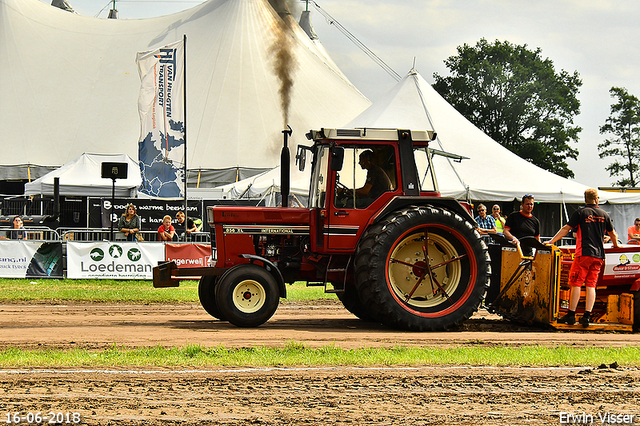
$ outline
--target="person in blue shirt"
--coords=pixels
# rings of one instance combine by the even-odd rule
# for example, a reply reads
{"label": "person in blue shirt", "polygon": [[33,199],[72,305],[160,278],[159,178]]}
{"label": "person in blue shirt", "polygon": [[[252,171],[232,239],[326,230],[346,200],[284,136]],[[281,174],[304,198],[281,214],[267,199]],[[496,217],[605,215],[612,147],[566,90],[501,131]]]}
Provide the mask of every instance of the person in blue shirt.
{"label": "person in blue shirt", "polygon": [[478,204],[478,216],[474,219],[478,224],[477,231],[483,236],[482,238],[487,245],[493,242],[489,234],[497,234],[496,225],[495,221],[493,217],[487,214],[487,207],[483,204]]}

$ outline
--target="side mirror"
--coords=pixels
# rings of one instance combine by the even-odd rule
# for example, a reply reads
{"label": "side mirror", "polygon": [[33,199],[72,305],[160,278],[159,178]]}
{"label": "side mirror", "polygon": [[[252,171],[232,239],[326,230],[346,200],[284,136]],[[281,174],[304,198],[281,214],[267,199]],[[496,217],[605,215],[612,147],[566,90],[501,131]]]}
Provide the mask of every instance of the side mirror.
{"label": "side mirror", "polygon": [[343,166],[344,156],[344,147],[334,146],[331,152],[331,158],[330,167],[332,171],[341,171]]}
{"label": "side mirror", "polygon": [[299,171],[304,171],[306,164],[306,153],[307,149],[310,149],[307,147],[302,145],[298,145],[297,147],[297,151],[295,159],[296,160],[296,164],[298,167]]}

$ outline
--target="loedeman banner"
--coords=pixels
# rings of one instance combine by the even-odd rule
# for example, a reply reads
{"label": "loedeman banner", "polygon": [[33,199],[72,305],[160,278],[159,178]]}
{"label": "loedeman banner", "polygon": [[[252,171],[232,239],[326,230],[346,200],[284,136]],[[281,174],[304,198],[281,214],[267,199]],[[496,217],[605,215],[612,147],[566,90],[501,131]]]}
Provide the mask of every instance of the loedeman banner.
{"label": "loedeman banner", "polygon": [[7,278],[63,278],[63,256],[62,243],[58,242],[51,243],[47,242],[29,241],[2,241],[0,244],[0,277]]}
{"label": "loedeman banner", "polygon": [[113,242],[67,242],[67,278],[80,279],[153,279],[152,268],[164,259],[164,243]]}
{"label": "loedeman banner", "polygon": [[139,113],[141,120],[141,133],[139,143],[139,161],[142,179],[141,192],[154,197],[169,198],[184,198],[185,134],[184,101],[184,41],[179,41],[152,51],[138,52],[136,59],[141,82],[138,104]]}

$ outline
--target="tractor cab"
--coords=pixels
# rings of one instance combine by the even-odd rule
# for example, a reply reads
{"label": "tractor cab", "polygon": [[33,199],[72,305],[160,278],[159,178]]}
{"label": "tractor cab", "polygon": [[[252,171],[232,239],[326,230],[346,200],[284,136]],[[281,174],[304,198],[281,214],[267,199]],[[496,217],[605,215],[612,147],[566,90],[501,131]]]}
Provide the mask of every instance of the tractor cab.
{"label": "tractor cab", "polygon": [[317,223],[318,232],[312,239],[319,252],[353,252],[363,230],[397,197],[439,196],[437,182],[433,172],[432,157],[435,153],[427,146],[434,132],[418,131],[413,132],[391,129],[323,129],[307,133],[307,138],[315,140],[313,147],[299,146],[296,157],[300,170],[305,168],[306,153],[311,152],[313,156],[309,200],[309,207]]}

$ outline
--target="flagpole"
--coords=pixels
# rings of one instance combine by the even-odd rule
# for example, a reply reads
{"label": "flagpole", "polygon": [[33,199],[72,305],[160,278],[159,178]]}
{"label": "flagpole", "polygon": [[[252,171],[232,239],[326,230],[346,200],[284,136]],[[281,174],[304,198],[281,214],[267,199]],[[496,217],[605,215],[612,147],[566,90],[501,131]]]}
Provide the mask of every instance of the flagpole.
{"label": "flagpole", "polygon": [[183,34],[183,89],[184,129],[184,194],[185,216],[185,241],[187,241],[188,215],[187,186],[187,91],[186,86],[187,82],[186,73],[186,60],[187,38],[186,34]]}

